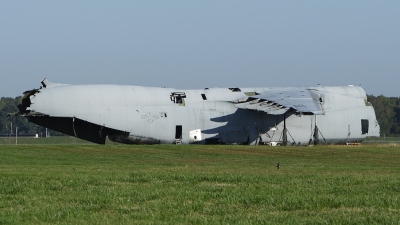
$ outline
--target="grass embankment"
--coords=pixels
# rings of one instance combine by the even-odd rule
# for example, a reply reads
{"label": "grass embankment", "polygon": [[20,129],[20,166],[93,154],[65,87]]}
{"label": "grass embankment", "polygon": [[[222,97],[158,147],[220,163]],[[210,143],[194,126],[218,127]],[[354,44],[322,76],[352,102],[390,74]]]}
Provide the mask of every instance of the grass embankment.
{"label": "grass embankment", "polygon": [[[397,224],[400,220],[400,147],[374,147],[362,146],[340,147],[277,147],[255,146],[185,146],[165,145],[143,146],[109,145],[24,145],[14,146],[0,146],[0,224],[58,223],[63,224],[106,224],[127,223],[150,224],[234,224],[282,223],[287,224],[312,223],[333,224],[353,223],[358,224]],[[274,166],[279,162],[281,166],[279,170]]]}

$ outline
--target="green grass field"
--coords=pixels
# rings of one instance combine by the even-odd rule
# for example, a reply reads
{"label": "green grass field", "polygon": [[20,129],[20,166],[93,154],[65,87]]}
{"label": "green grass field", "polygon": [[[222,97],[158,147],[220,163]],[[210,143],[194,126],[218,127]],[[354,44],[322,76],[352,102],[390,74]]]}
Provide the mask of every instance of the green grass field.
{"label": "green grass field", "polygon": [[[174,145],[135,146],[121,145],[84,145],[80,144],[52,145],[0,145],[0,224],[279,224],[400,224],[400,146],[374,146],[370,145],[350,146],[289,147],[239,146],[222,145],[218,146]],[[281,166],[279,170],[274,166],[279,162]]]}
{"label": "green grass field", "polygon": [[[57,136],[46,138],[21,137],[15,138],[15,136],[11,136],[13,137],[6,137],[0,138],[0,145],[5,145],[26,144],[30,144],[34,145],[43,144],[61,144],[65,145],[72,144],[93,144],[93,143],[77,138],[69,136]],[[107,139],[108,143],[114,143]]]}

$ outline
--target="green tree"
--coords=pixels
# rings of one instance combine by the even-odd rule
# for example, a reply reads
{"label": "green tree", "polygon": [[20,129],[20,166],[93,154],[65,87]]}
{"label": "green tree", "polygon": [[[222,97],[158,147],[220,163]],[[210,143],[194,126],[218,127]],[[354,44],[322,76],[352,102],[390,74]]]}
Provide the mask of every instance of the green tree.
{"label": "green tree", "polygon": [[378,96],[369,95],[368,100],[374,107],[377,119],[380,125],[381,130],[381,134],[390,135],[400,135],[400,99],[396,97],[386,97],[382,95]]}

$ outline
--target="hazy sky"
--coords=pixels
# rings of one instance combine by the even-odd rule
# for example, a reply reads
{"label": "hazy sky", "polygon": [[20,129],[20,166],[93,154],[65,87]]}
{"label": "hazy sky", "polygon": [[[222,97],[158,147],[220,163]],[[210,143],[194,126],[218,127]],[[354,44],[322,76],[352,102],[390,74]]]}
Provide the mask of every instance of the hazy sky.
{"label": "hazy sky", "polygon": [[55,83],[82,84],[121,84],[192,89],[210,87],[244,87],[315,86],[319,84],[330,86],[354,84],[363,86],[369,94],[400,97],[400,1],[339,1],[286,1],[282,0],[270,1],[214,1],[187,1],[101,1],[97,0],[61,1],[24,1],[2,0],[0,4],[0,97],[17,97],[27,90],[40,87],[40,82],[44,77]]}

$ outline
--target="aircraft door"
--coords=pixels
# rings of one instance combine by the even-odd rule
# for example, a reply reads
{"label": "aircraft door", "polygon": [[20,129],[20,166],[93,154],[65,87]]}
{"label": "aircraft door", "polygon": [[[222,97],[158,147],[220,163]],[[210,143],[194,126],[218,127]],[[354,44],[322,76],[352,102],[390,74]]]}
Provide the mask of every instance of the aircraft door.
{"label": "aircraft door", "polygon": [[182,140],[182,125],[176,125],[175,138],[175,143],[177,144],[181,144]]}

